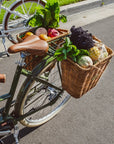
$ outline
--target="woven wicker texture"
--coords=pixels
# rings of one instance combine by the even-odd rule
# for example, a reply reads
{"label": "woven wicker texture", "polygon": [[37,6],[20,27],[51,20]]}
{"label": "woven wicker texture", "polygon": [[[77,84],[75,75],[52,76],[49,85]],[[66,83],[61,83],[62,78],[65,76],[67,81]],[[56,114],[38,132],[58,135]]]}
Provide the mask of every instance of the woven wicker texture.
{"label": "woven wicker texture", "polygon": [[[63,89],[64,89],[72,96],[76,98],[79,98],[88,91],[94,87],[97,83],[101,76],[108,64],[110,60],[113,55],[113,51],[109,48],[106,46],[109,56],[103,60],[99,62],[98,61],[95,65],[88,68],[83,68],[76,63],[69,59],[65,60],[63,60],[61,64],[62,72],[62,83]],[[100,41],[100,40],[96,39],[98,38],[93,37],[97,40]]]}
{"label": "woven wicker texture", "polygon": [[[67,35],[68,35],[69,31],[64,29],[57,29],[59,33],[59,36],[54,37],[47,41],[48,42],[52,41],[59,38],[64,36]],[[25,31],[25,32],[23,32],[17,35],[17,38],[18,42],[22,42],[23,40],[21,38],[22,35],[25,35],[26,32],[28,32],[29,31]],[[36,29],[38,28],[33,28],[29,30],[30,33],[31,31],[34,35]]]}
{"label": "woven wicker texture", "polygon": [[26,65],[22,68],[24,68],[28,70],[32,71],[35,66],[39,64],[44,57],[44,56],[28,55],[30,56],[26,56],[25,61],[24,61]]}

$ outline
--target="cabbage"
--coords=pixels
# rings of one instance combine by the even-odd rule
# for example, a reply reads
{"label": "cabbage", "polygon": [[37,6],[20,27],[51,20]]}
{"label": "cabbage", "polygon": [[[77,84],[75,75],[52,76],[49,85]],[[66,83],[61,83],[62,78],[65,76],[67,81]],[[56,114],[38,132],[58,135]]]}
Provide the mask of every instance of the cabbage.
{"label": "cabbage", "polygon": [[80,57],[78,61],[78,64],[83,67],[84,67],[84,68],[89,66],[92,65],[93,65],[93,63],[92,59],[88,56],[83,55],[83,56]]}

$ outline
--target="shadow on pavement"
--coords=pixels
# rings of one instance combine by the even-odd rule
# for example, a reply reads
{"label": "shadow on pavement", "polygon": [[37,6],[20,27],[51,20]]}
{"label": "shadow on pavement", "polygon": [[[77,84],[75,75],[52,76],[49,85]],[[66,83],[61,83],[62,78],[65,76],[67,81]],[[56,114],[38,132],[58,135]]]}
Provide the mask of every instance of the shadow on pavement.
{"label": "shadow on pavement", "polygon": [[[39,127],[31,128],[26,127],[24,128],[19,131],[19,142],[21,138],[22,140],[22,138],[30,133],[40,127],[39,125]],[[13,135],[13,134],[10,135],[2,139],[4,143],[5,144],[14,144],[15,142]]]}

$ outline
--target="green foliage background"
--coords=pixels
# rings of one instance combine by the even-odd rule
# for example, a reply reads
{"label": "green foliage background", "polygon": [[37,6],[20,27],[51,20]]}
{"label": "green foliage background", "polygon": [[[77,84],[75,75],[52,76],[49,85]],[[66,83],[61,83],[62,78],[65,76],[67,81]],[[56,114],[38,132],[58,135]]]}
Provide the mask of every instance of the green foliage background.
{"label": "green foliage background", "polygon": [[[84,0],[58,0],[60,5],[60,6],[67,5],[69,4],[79,2]],[[12,4],[15,0],[8,1],[6,0],[3,2],[3,6],[4,5],[8,7]],[[5,12],[5,10],[1,9],[0,18],[0,23],[2,23]],[[48,1],[49,0],[47,0],[47,1]]]}

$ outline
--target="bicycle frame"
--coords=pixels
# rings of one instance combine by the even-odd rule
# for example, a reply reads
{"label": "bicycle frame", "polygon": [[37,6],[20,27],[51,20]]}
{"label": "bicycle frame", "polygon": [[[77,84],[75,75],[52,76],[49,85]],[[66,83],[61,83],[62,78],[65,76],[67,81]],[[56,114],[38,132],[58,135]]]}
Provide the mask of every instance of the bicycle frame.
{"label": "bicycle frame", "polygon": [[[0,109],[0,113],[2,113],[2,116],[0,118],[0,123],[4,123],[2,122],[9,120],[13,120],[14,125],[15,124],[19,121],[36,112],[49,105],[49,103],[42,106],[43,107],[38,107],[32,111],[29,112],[24,114],[24,115],[18,117],[14,117],[10,115],[9,116],[9,111],[12,105],[14,96],[18,83],[19,79],[21,74],[26,76],[26,77],[43,83],[54,88],[55,88],[61,92],[58,95],[63,92],[63,90],[51,84],[46,81],[41,79],[42,78],[37,77],[37,74],[41,72],[45,66],[47,66],[51,61],[56,62],[56,59],[52,56],[47,55],[40,64],[38,64],[32,72],[30,71],[25,70],[27,69],[23,69],[23,67],[19,65],[17,67],[14,77],[10,90],[11,91],[7,94],[0,96],[0,101],[2,101],[6,99],[7,99],[7,101],[5,107]],[[61,77],[59,66],[58,64],[58,68],[60,76]]]}
{"label": "bicycle frame", "polygon": [[18,82],[21,74],[22,68],[23,67],[18,65],[16,70],[12,84],[10,90],[11,91],[7,94],[0,96],[0,100],[2,101],[6,99],[7,99],[7,100],[6,104],[4,108],[0,109],[1,113],[4,113],[1,118],[0,120],[1,122],[0,123],[4,121],[5,118],[5,120],[10,118],[8,118],[9,111],[11,106],[15,91],[17,87]]}

